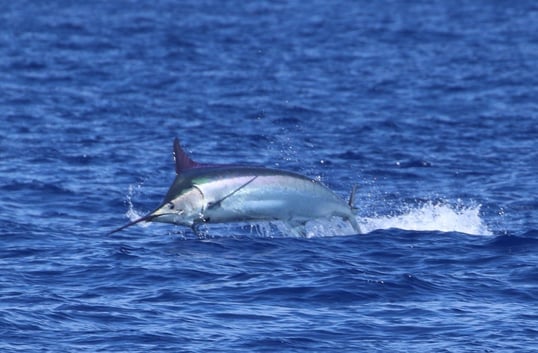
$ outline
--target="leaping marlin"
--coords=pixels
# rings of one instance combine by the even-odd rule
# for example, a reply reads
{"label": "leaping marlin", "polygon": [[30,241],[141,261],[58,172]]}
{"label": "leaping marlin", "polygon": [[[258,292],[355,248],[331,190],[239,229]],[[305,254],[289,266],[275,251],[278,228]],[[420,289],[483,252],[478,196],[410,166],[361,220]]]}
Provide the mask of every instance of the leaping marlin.
{"label": "leaping marlin", "polygon": [[315,219],[329,219],[333,217],[339,217],[350,223],[356,233],[361,233],[360,228],[352,212],[355,190],[353,189],[348,204],[326,187],[317,181],[292,172],[261,167],[226,165],[206,165],[197,163],[190,159],[180,146],[179,140],[175,138],[173,148],[175,161],[176,177],[160,206],[148,214],[110,232],[111,234],[140,222],[156,222],[171,223],[191,227],[197,235],[197,227],[204,223],[224,223],[254,221],[283,221],[303,235],[306,222]]}

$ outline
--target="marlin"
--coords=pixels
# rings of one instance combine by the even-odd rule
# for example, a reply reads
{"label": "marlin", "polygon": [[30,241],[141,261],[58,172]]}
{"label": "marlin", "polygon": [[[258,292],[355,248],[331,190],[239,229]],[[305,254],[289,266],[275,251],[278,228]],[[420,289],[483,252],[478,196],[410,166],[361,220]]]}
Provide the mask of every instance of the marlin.
{"label": "marlin", "polygon": [[348,222],[356,233],[362,233],[352,211],[355,193],[355,186],[347,203],[318,181],[292,172],[262,167],[238,165],[207,165],[194,162],[184,151],[176,137],[173,144],[176,176],[162,203],[150,213],[112,231],[108,234],[114,233],[141,222],[155,222],[170,223],[189,227],[198,235],[198,228],[201,224],[216,223],[283,221],[300,234],[305,234],[304,227],[307,222],[314,219],[327,219],[338,217]]}

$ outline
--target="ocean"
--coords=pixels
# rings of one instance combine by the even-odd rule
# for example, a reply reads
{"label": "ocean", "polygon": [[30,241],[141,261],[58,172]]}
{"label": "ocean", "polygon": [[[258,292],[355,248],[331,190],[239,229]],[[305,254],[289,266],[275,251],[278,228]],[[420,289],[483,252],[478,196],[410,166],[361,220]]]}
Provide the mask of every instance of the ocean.
{"label": "ocean", "polygon": [[[538,98],[538,5],[533,1],[297,1],[74,1],[2,1],[0,17],[0,352],[538,352]],[[193,159],[208,164],[248,164],[288,170],[319,180],[345,200],[356,184],[356,218],[364,234],[344,233],[338,220],[314,220],[308,223],[306,236],[296,236],[280,223],[207,224],[199,237],[188,228],[166,224],[139,224],[109,236],[110,231],[158,206],[175,176],[171,142],[176,136]]]}

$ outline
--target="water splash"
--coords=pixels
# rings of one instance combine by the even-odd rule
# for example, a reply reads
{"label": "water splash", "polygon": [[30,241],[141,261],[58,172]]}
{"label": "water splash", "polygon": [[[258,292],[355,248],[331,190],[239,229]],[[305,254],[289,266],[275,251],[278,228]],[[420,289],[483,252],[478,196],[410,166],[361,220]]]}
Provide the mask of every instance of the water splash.
{"label": "water splash", "polygon": [[[389,215],[378,215],[370,217],[358,217],[357,220],[363,233],[369,233],[373,231],[394,228],[412,231],[457,232],[472,235],[489,235],[493,234],[483,220],[480,213],[481,204],[476,204],[465,206],[460,200],[456,205],[440,202],[429,201],[416,205],[408,205]],[[348,222],[336,217],[329,220],[313,220],[306,223],[304,231],[299,234],[283,222],[274,222],[277,232],[289,236],[304,237],[323,237],[355,234],[356,233]],[[272,229],[264,227],[263,231],[258,231],[258,235],[267,235]]]}
{"label": "water splash", "polygon": [[[129,185],[129,189],[126,198],[126,202],[128,206],[128,209],[125,214],[129,219],[130,221],[134,221],[140,218],[146,214],[145,212],[141,212],[136,210],[132,202],[133,197],[141,192],[142,187],[144,183],[143,181],[133,185]],[[144,227],[148,227],[150,224],[146,222],[142,222],[137,225]]]}
{"label": "water splash", "polygon": [[480,212],[481,204],[468,206],[444,204],[430,201],[423,204],[414,206],[407,207],[398,214],[369,217],[363,218],[359,221],[365,233],[380,229],[386,229],[395,228],[416,231],[427,231],[458,232],[473,235],[490,235],[494,234],[488,228],[481,217]]}

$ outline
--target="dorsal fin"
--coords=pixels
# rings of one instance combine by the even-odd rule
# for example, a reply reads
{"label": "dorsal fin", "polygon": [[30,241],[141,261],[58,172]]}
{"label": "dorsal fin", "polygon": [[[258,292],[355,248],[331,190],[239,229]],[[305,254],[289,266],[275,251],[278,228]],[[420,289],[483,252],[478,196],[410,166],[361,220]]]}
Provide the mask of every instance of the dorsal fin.
{"label": "dorsal fin", "polygon": [[173,150],[175,162],[176,175],[187,169],[199,167],[199,164],[190,159],[180,146],[179,139],[175,138],[173,145]]}

